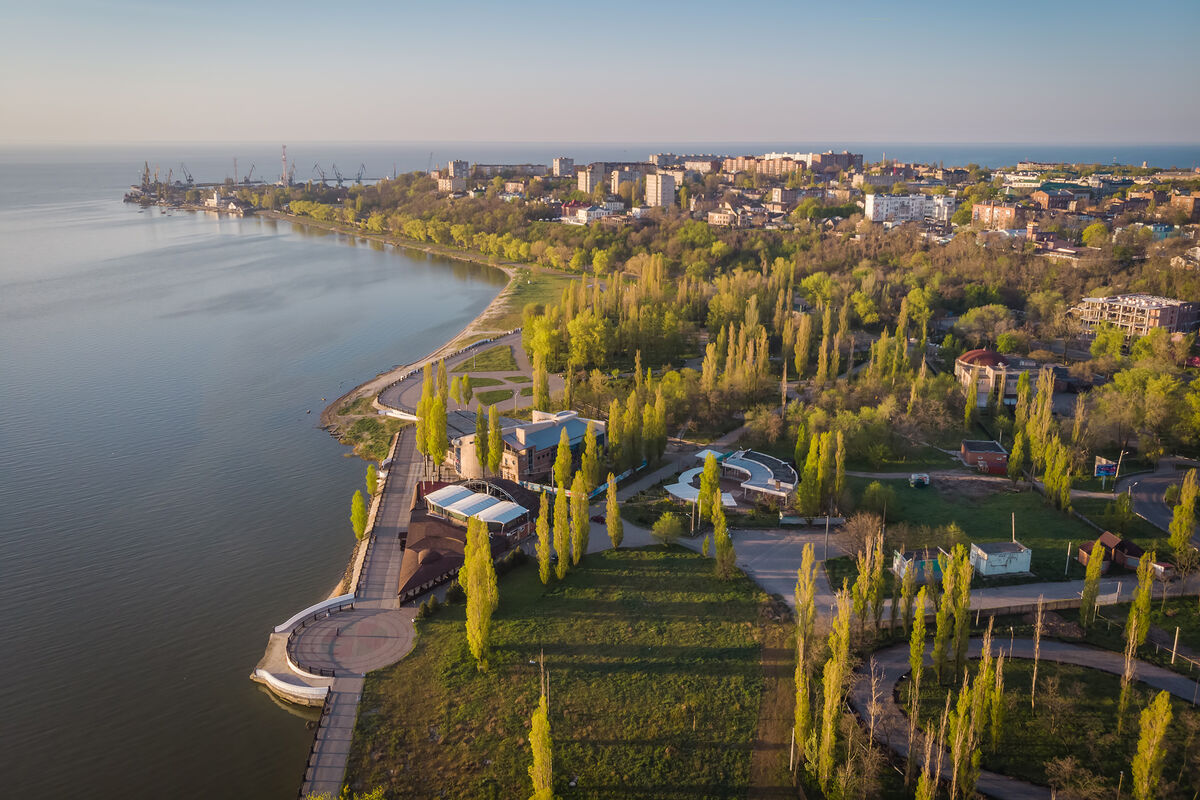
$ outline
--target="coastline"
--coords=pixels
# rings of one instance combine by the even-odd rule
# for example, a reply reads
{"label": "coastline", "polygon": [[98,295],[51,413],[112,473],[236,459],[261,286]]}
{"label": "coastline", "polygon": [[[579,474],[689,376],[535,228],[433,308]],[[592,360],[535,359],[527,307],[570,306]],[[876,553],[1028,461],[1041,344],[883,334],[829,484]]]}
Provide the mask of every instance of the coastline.
{"label": "coastline", "polygon": [[402,375],[426,363],[447,356],[466,344],[463,340],[478,334],[503,333],[483,327],[484,321],[502,310],[512,292],[517,276],[517,269],[536,269],[549,272],[553,271],[513,262],[498,262],[468,251],[406,240],[387,234],[368,234],[361,231],[348,229],[336,223],[330,223],[281,212],[280,211],[257,211],[255,215],[296,225],[312,227],[428,254],[493,268],[504,273],[508,279],[505,285],[485,308],[462,329],[426,356],[411,363],[395,366],[359,384],[331,402],[321,411],[320,427],[336,434],[342,418],[337,412],[345,404],[367,396],[375,395]]}

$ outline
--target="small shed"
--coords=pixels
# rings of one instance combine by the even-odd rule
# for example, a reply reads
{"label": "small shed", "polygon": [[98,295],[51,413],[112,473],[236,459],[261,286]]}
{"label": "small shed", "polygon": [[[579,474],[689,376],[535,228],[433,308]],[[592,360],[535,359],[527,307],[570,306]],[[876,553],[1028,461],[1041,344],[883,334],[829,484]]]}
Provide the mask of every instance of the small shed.
{"label": "small shed", "polygon": [[[1105,549],[1104,560],[1129,570],[1137,570],[1140,558],[1146,553],[1141,547],[1130,541],[1126,540],[1111,532],[1105,531],[1099,536],[1098,540]],[[1086,566],[1095,542],[1086,542],[1080,545],[1077,561]],[[1102,572],[1107,572],[1108,564],[1102,568]]]}
{"label": "small shed", "polygon": [[941,565],[938,560],[939,555],[945,555],[944,551],[937,549],[926,548],[922,550],[904,551],[894,550],[892,571],[898,578],[903,579],[909,569],[915,569],[917,582],[940,581],[942,576]]}
{"label": "small shed", "polygon": [[[1084,542],[1079,546],[1077,554],[1077,561],[1082,565],[1086,567],[1090,560],[1092,552],[1096,545],[1096,542]],[[1111,566],[1112,560],[1111,550],[1104,546],[1103,559],[1103,563],[1101,567],[1101,573],[1104,574],[1108,572]]]}
{"label": "small shed", "polygon": [[963,440],[961,444],[960,456],[964,464],[968,466],[975,466],[982,472],[990,474],[1006,474],[1008,462],[1008,452],[998,443],[991,440]]}
{"label": "small shed", "polygon": [[1031,559],[1032,551],[1021,543],[1014,541],[1003,541],[999,542],[972,543],[970,551],[970,561],[976,572],[986,577],[1029,573],[1031,569]]}

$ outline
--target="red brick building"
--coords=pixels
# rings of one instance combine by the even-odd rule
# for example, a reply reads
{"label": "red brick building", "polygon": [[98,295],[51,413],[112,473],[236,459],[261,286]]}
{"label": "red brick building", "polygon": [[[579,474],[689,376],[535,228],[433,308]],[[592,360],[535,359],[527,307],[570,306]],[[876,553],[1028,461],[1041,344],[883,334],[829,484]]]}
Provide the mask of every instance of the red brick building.
{"label": "red brick building", "polygon": [[968,466],[977,466],[980,471],[990,474],[1005,474],[1007,470],[1008,454],[1001,445],[994,441],[986,440],[964,440],[961,445],[960,455],[964,464]]}
{"label": "red brick building", "polygon": [[1018,228],[1024,225],[1025,217],[1024,210],[1015,204],[985,203],[977,203],[972,206],[972,223],[991,230],[1001,230]]}

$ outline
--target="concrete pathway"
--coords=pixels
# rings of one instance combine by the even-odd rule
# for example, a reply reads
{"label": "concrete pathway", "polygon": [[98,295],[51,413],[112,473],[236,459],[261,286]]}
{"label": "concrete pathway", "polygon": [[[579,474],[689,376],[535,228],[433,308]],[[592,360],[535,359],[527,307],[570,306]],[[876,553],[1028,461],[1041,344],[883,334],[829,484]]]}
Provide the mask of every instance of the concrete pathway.
{"label": "concrete pathway", "polygon": [[311,753],[300,795],[327,793],[336,798],[340,796],[365,673],[391,665],[405,656],[413,646],[415,634],[414,621],[416,608],[401,608],[397,601],[398,579],[403,556],[401,536],[409,524],[412,491],[421,469],[421,457],[415,450],[415,439],[407,430],[401,434],[373,528],[371,545],[358,582],[354,609],[338,612],[304,627],[293,639],[288,653],[301,668],[330,670],[335,674]]}
{"label": "concrete pathway", "polygon": [[[454,369],[463,364],[468,364],[476,355],[496,347],[508,346],[511,350],[517,365],[515,369],[489,372],[470,370],[471,378],[492,378],[502,381],[499,385],[474,387],[473,394],[494,390],[513,389],[514,397],[497,404],[498,411],[514,410],[532,405],[532,396],[520,396],[521,388],[532,387],[532,383],[508,383],[506,377],[514,375],[522,375],[532,378],[532,366],[521,344],[520,331],[500,336],[489,342],[472,345],[468,350],[445,359],[449,380],[468,373],[455,373]],[[382,406],[414,414],[420,399],[423,379],[423,369],[418,369],[399,382],[383,389],[377,397]],[[564,386],[563,377],[552,373],[549,377],[549,387],[552,394],[562,393]],[[458,409],[477,410],[480,404],[476,397],[469,403],[461,407],[451,401],[451,411]]]}
{"label": "concrete pathway", "polygon": [[[873,720],[876,740],[907,758],[910,752],[907,715],[898,702],[896,687],[899,680],[909,673],[908,643],[901,643],[875,652],[856,674],[857,679],[848,697],[852,707],[869,726]],[[1119,675],[1123,672],[1123,654],[1043,638],[1040,647],[1040,660],[1073,664]],[[979,793],[1002,800],[1046,800],[1052,796],[1051,789],[995,773],[982,770],[976,789]],[[1200,684],[1170,670],[1138,661],[1136,679],[1192,703],[1200,690]],[[1000,640],[994,642],[996,655],[1003,651],[1006,658],[1033,659],[1033,639],[1021,639],[1011,643]],[[869,671],[873,668],[880,677],[877,688],[878,705],[872,703]],[[972,639],[969,645],[968,657],[979,658],[982,648],[982,639]],[[943,757],[942,778],[949,778],[948,754]],[[913,756],[920,765],[924,764],[923,754],[919,749]],[[927,656],[927,667],[933,663]]]}

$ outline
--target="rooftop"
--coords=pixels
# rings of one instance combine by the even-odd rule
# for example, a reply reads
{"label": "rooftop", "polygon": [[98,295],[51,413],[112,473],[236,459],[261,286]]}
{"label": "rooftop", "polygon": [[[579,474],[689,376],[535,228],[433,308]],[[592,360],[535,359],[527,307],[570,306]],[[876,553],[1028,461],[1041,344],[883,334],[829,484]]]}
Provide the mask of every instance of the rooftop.
{"label": "rooftop", "polygon": [[1184,301],[1146,294],[1126,294],[1106,297],[1090,297],[1082,299],[1084,303],[1103,303],[1120,305],[1124,306],[1151,309],[1159,309],[1183,305]]}
{"label": "rooftop", "polygon": [[987,440],[964,440],[961,445],[970,452],[985,452],[1006,454],[1007,452],[1004,448],[995,441]]}
{"label": "rooftop", "polygon": [[1003,541],[999,542],[973,543],[973,547],[988,555],[1004,553],[1017,553],[1022,552],[1028,549],[1022,543],[1011,541]]}
{"label": "rooftop", "polygon": [[995,351],[987,349],[977,349],[966,352],[958,358],[958,362],[968,365],[974,365],[992,367],[1008,365],[1008,359],[999,353]]}

